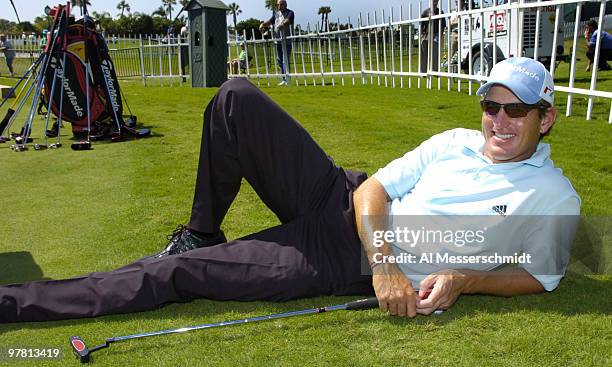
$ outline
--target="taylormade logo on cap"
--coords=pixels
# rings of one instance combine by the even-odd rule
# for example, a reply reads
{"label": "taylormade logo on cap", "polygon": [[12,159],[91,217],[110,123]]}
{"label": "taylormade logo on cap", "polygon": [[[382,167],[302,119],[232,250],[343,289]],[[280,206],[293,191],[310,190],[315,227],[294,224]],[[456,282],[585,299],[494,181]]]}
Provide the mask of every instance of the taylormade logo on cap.
{"label": "taylormade logo on cap", "polygon": [[551,75],[545,67],[539,62],[529,58],[523,57],[517,57],[504,60],[495,65],[492,70],[487,82],[478,89],[477,95],[482,96],[486,94],[492,85],[502,85],[510,90],[523,102],[529,104],[537,104],[540,100],[544,100],[553,105],[554,103],[554,83]]}
{"label": "taylormade logo on cap", "polygon": [[540,79],[539,77],[535,72],[531,72],[528,70],[526,68],[515,65],[511,65],[511,66],[514,70],[514,71],[523,73],[539,82]]}

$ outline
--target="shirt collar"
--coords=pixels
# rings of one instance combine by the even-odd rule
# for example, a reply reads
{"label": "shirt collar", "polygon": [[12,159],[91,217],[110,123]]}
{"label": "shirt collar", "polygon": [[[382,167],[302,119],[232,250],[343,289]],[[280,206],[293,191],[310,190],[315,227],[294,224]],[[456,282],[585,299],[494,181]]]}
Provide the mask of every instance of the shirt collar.
{"label": "shirt collar", "polygon": [[[545,143],[539,143],[533,155],[529,158],[525,160],[518,162],[513,163],[526,164],[531,165],[537,167],[542,167],[547,159],[549,159],[550,155],[550,145]],[[490,163],[491,163],[489,159],[483,155],[484,138],[481,133],[467,140],[464,144],[465,147],[473,152],[482,159]]]}

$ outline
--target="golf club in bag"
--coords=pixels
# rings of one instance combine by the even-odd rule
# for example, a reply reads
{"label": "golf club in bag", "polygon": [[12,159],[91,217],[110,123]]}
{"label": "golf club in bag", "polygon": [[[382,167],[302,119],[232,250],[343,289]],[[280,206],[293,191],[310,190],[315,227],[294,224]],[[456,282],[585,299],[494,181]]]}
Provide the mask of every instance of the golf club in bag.
{"label": "golf club in bag", "polygon": [[343,304],[292,311],[268,315],[228,321],[171,329],[107,338],[103,344],[89,348],[80,336],[71,336],[69,340],[74,353],[81,363],[89,363],[91,353],[110,346],[111,343],[160,335],[183,333],[197,330],[228,326],[232,325],[243,324],[297,316],[315,314],[343,310],[361,310],[370,309],[378,307],[378,300],[375,298],[369,298]]}
{"label": "golf club in bag", "polygon": [[26,71],[24,74],[17,82],[9,91],[0,104],[0,109],[11,97],[12,99],[13,95],[23,81],[28,79],[33,71],[38,65],[39,64],[41,59],[42,59],[43,54],[39,54],[38,58],[34,61]]}
{"label": "golf club in bag", "polygon": [[[28,149],[26,145],[34,139],[30,138],[35,109],[41,95],[44,81],[44,75],[50,63],[50,57],[55,49],[54,45],[63,28],[60,26],[66,22],[66,15],[64,6],[59,5],[56,12],[52,14],[53,18],[53,23],[50,31],[52,43],[46,47],[42,54],[42,58],[40,61],[40,68],[33,79],[33,84],[34,88],[29,88],[24,100],[30,98],[30,90],[33,94],[30,110],[22,128],[20,132],[11,134],[16,144],[12,147],[15,152],[20,152]],[[16,111],[7,111],[7,115],[14,115]],[[9,121],[14,116],[8,116],[7,125]],[[19,110],[23,107],[21,104]],[[36,69],[35,65],[32,70]]]}
{"label": "golf club in bag", "polygon": [[[34,62],[14,87],[10,91],[8,95],[2,104],[10,97],[23,81],[25,82],[19,91],[10,107],[8,108],[4,117],[0,122],[0,144],[10,140],[10,137],[4,136],[4,132],[11,123],[16,112],[19,112],[24,103],[19,101],[26,101],[31,92],[31,88],[27,87],[35,74],[36,68],[40,65],[43,55],[41,54],[38,59]],[[25,97],[21,100],[24,90],[27,90]],[[16,105],[21,106],[15,109]]]}
{"label": "golf club in bag", "polygon": [[[85,2],[81,2],[81,7],[83,15],[83,53],[83,60],[85,64],[85,84],[86,106],[87,132],[87,140],[77,142],[70,145],[73,150],[87,150],[91,149],[91,123],[90,90],[90,60],[88,56],[87,48],[89,47],[87,41],[87,30],[88,24],[87,14],[85,10]],[[93,94],[94,98],[97,94]]]}
{"label": "golf club in bag", "polygon": [[[47,122],[45,128],[45,139],[55,136],[57,137],[57,141],[49,146],[51,148],[57,148],[61,147],[61,135],[60,131],[62,126],[62,111],[63,101],[65,93],[63,91],[65,84],[65,69],[67,53],[67,32],[64,32],[62,51],[63,56],[61,66],[61,83],[60,100],[59,111],[57,115],[57,119],[52,130],[48,130],[48,120],[51,114],[50,111],[52,99],[49,99],[49,103],[47,106]],[[70,16],[70,2],[67,2],[66,9],[66,13]],[[55,95],[52,92],[51,95]]]}
{"label": "golf club in bag", "polygon": [[[12,124],[15,119],[17,113],[19,113],[27,101],[29,97],[33,91],[34,87],[34,83],[31,83],[27,89],[25,96],[19,102],[18,107],[13,111],[16,111],[12,114],[7,111],[7,118],[5,131],[8,131]],[[4,136],[0,137],[0,142],[4,142],[10,140],[14,133],[13,132],[9,138]],[[10,147],[14,150],[16,144]],[[20,99],[16,99],[15,103],[16,102]],[[23,89],[20,93],[23,93]],[[24,88],[28,85],[26,84]]]}

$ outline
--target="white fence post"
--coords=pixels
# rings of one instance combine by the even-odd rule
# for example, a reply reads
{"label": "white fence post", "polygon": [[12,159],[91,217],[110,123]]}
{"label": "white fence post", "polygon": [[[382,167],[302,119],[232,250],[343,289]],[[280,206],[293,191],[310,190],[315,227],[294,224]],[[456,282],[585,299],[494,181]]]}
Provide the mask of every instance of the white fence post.
{"label": "white fence post", "polygon": [[144,51],[142,39],[142,35],[140,35],[139,38],[139,58],[141,75],[141,79],[144,86],[146,86],[146,76],[144,62]]}

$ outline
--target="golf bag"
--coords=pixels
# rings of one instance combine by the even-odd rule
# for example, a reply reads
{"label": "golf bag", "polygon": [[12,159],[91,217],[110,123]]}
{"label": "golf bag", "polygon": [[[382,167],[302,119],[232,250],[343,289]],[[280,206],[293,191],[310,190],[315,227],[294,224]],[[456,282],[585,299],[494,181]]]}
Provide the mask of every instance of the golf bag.
{"label": "golf bag", "polygon": [[[5,116],[0,122],[0,144],[14,139],[16,144],[11,145],[12,150],[20,152],[28,150],[28,143],[34,142],[31,136],[35,113],[45,107],[49,112],[45,118],[44,143],[33,144],[35,150],[61,147],[61,137],[60,130],[63,121],[71,122],[73,135],[81,141],[70,144],[73,150],[91,149],[91,140],[110,138],[114,143],[127,138],[137,138],[149,136],[151,132],[147,129],[135,129],[136,117],[130,114],[124,121],[123,112],[123,102],[130,111],[129,105],[123,100],[114,67],[103,37],[95,31],[95,22],[87,15],[86,3],[81,3],[83,19],[76,21],[70,14],[70,1],[65,4],[45,8],[45,13],[54,19],[47,37],[47,42],[44,50],[11,90],[11,94],[16,94],[16,98],[7,110]],[[13,124],[26,104],[30,104],[25,121],[19,132],[11,131]],[[58,118],[49,130],[50,118],[53,113]],[[57,137],[57,143],[47,144],[49,137]],[[7,99],[0,101],[0,106],[4,105]]]}
{"label": "golf bag", "polygon": [[[132,126],[135,122],[135,116],[129,116],[126,123],[123,118],[123,103],[114,65],[103,37],[95,29],[95,23],[91,18],[87,18],[86,30],[83,24],[85,18],[76,21],[71,16],[66,24],[66,39],[60,38],[56,39],[57,44],[50,56],[50,63],[45,74],[44,87],[44,98],[48,101],[51,97],[51,110],[57,117],[60,112],[60,101],[62,101],[62,119],[71,123],[73,135],[78,138],[83,138],[87,136],[88,132],[87,100],[89,100],[89,117],[91,125],[90,137],[95,138],[103,138],[115,133],[124,126]],[[56,87],[53,96],[49,96],[54,75],[61,75],[63,71],[64,76],[63,85]],[[45,51],[51,49],[51,44],[47,43]],[[66,55],[64,59],[62,51],[65,47]],[[85,67],[89,61],[89,68]],[[60,96],[64,93],[63,100]]]}

